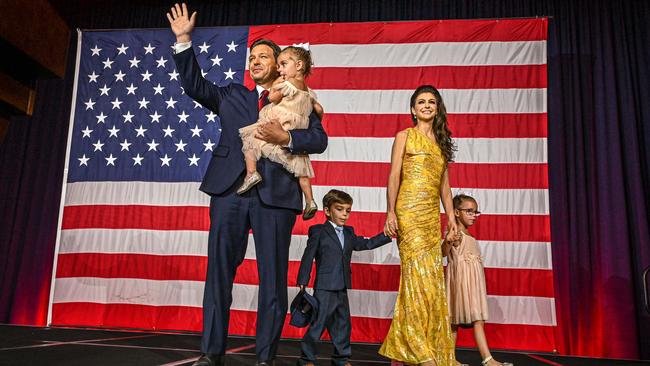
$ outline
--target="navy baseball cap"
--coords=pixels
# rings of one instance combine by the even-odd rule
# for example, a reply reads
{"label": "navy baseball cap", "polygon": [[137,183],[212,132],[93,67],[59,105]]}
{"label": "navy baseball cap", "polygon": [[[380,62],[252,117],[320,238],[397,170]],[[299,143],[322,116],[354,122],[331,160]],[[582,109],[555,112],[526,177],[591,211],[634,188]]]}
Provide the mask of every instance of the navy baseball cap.
{"label": "navy baseball cap", "polygon": [[318,315],[318,309],[319,305],[317,299],[305,291],[303,290],[298,293],[292,302],[290,308],[291,315],[290,324],[296,327],[305,327],[315,321]]}

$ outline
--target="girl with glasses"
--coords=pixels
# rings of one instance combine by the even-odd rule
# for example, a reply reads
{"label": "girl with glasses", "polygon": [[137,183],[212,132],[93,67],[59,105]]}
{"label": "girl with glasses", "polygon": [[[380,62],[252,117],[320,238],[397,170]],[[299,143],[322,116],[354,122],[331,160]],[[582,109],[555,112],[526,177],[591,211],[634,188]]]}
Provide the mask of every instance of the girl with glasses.
{"label": "girl with glasses", "polygon": [[454,241],[447,240],[442,244],[443,256],[447,256],[448,264],[446,270],[446,288],[453,338],[456,342],[458,327],[473,328],[474,337],[483,360],[482,365],[490,366],[513,365],[509,363],[501,363],[494,360],[489,350],[484,330],[484,323],[488,318],[488,309],[485,276],[479,247],[475,238],[466,229],[473,225],[480,214],[476,200],[468,195],[459,194],[453,198],[454,214],[456,218],[458,233]]}

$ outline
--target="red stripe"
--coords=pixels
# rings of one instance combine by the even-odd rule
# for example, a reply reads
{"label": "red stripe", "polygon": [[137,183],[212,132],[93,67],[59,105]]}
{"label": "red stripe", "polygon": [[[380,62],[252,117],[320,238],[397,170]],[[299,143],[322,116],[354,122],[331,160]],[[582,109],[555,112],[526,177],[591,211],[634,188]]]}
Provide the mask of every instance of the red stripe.
{"label": "red stripe", "polygon": [[[555,344],[554,327],[550,326],[510,324],[495,324],[487,323],[484,328],[486,336],[489,341],[490,349],[519,350],[525,350],[549,352],[556,352],[554,345]],[[471,347],[476,348],[477,346],[474,340],[472,329],[459,329],[457,345],[463,347]]]}
{"label": "red stripe", "polygon": [[553,270],[532,269],[490,268],[485,268],[487,292],[489,295],[545,297],[554,298],[553,277]]}
{"label": "red stripe", "polygon": [[[449,174],[452,187],[467,187],[489,189],[548,189],[548,173],[547,164],[526,163],[522,164],[476,164],[454,163],[449,165]],[[390,167],[390,163],[340,162],[318,161],[311,161],[316,175],[312,180],[312,185],[330,186],[386,187]]]}
{"label": "red stripe", "polygon": [[[483,214],[470,230],[477,239],[488,241],[499,241],[550,242],[550,219],[548,215],[491,215]],[[375,235],[382,230],[385,222],[385,213],[369,212],[358,212],[353,212],[346,225],[354,226],[358,235],[369,236]],[[299,216],[293,230],[293,234],[300,235],[307,235],[309,226],[326,220],[323,211],[319,211],[314,219],[306,222]],[[442,227],[446,225],[445,215],[441,215]]]}
{"label": "red stripe", "polygon": [[[307,81],[310,87],[315,90],[414,90],[420,85],[427,83],[434,85],[439,89],[492,89],[515,88],[547,88],[547,71],[546,64],[540,65],[508,65],[454,66],[400,67],[321,67],[315,66]],[[254,85],[249,73],[245,73],[245,85]]]}
{"label": "red stripe", "polygon": [[547,88],[546,64],[538,65],[452,66],[406,67],[358,67],[352,68],[314,67],[313,71],[308,80],[309,86],[316,90],[322,89],[329,90],[414,90],[425,82],[434,85],[439,89],[492,89],[515,88]]}
{"label": "red stripe", "polygon": [[[52,325],[65,326],[89,326],[113,328],[128,328],[158,330],[200,331],[202,327],[202,309],[195,307],[169,306],[161,307],[141,305],[120,304],[72,303],[57,303],[52,306]],[[554,327],[546,326],[507,324],[486,324],[485,330],[492,349],[529,350],[553,352],[554,336]],[[352,329],[351,342],[382,342],[390,326],[391,320],[359,317],[351,317]],[[256,312],[231,310],[229,329],[231,335],[255,336]],[[286,338],[301,338],[306,329],[288,325],[289,319],[287,316],[282,334]],[[474,346],[471,331],[461,329],[459,333],[458,346]]]}
{"label": "red stripe", "polygon": [[[509,324],[486,324],[485,329],[486,336],[492,349],[526,350],[543,351],[553,351],[554,337],[554,327],[546,326]],[[351,342],[382,343],[390,327],[391,319],[382,319],[352,316],[351,321],[352,327]],[[229,334],[255,336],[256,313],[243,311],[231,311]],[[289,317],[287,316],[281,337],[290,338],[302,338],[307,328],[297,328],[289,325]],[[471,332],[460,330],[457,345],[463,347],[469,346],[476,347],[471,336]]]}
{"label": "red stripe", "polygon": [[308,42],[312,44],[370,44],[393,43],[446,42],[534,41],[547,39],[547,19],[543,18],[526,19],[470,20],[442,20],[407,22],[336,23],[335,26],[330,23],[274,25],[264,26],[251,26],[249,32],[248,47],[257,39],[264,38],[271,39],[281,45],[290,45],[295,43]]}
{"label": "red stripe", "polygon": [[451,187],[461,187],[505,189],[548,189],[548,164],[536,163],[508,164],[477,164],[453,163],[449,165],[449,176]]}
{"label": "red stripe", "polygon": [[65,206],[61,229],[103,228],[110,229],[127,229],[164,230],[192,230],[209,231],[209,208],[194,206],[157,206],[135,205],[80,205],[78,206]]}
{"label": "red stripe", "polygon": [[[87,277],[112,278],[133,278],[153,280],[167,280],[204,281],[207,267],[207,258],[194,256],[164,256],[141,254],[70,253],[58,255],[57,271],[56,278]],[[552,271],[533,269],[505,269],[487,268],[485,272],[489,294],[507,296],[530,296],[553,297]],[[352,263],[352,284],[354,289],[374,291],[397,291],[399,287],[400,273],[400,265]],[[245,259],[238,269],[234,283],[242,284],[259,285],[257,263],[254,259]],[[300,263],[299,261],[289,261],[288,286],[295,286]]]}
{"label": "red stripe", "polygon": [[114,328],[130,328],[156,330],[169,330],[202,331],[202,308],[185,306],[156,306],[129,304],[105,304],[81,302],[83,303],[52,303],[52,316],[51,325],[58,325],[87,326]]}
{"label": "red stripe", "polygon": [[116,278],[133,278],[153,280],[170,280],[205,281],[207,262],[207,257],[201,256],[189,256],[173,255],[167,256],[157,255],[121,253],[117,254],[99,253],[69,253],[58,255],[56,278],[83,277]]}
{"label": "red stripe", "polygon": [[[448,114],[448,125],[454,138],[536,138],[547,137],[547,113],[532,113],[530,114]],[[340,114],[328,113],[326,109],[323,121],[324,127],[330,137],[363,137],[392,138],[400,131],[412,126],[409,114]]]}
{"label": "red stripe", "polygon": [[[554,297],[552,271],[535,269],[513,269],[485,268],[487,290],[489,295],[510,296]],[[363,264],[352,263],[352,289],[375,291],[398,291],[400,278],[400,265]],[[235,279],[235,283],[258,285],[257,269],[255,260],[245,260],[239,269]],[[295,286],[299,268],[301,262],[289,262],[288,286]],[[315,273],[312,269],[312,274],[309,286],[313,287]]]}
{"label": "red stripe", "polygon": [[[65,206],[62,229],[100,228],[115,229],[174,230],[188,230],[209,231],[209,207],[182,207],[123,205],[87,205],[85,206]],[[548,215],[492,215],[484,214],[471,229],[474,236],[479,240],[502,241],[533,241],[550,242],[550,219]],[[385,220],[385,213],[375,212],[353,212],[347,224],[356,228],[357,235],[373,236],[382,230]],[[297,235],[307,235],[309,226],[326,220],[323,211],[318,211],[315,219],[305,222],[299,215],[292,232]],[[441,216],[444,228],[445,215]]]}

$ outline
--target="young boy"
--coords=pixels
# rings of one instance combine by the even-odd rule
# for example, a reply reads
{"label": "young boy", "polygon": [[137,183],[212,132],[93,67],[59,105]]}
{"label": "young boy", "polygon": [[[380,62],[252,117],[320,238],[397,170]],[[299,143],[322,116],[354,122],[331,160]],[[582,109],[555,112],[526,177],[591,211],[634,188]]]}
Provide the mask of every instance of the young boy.
{"label": "young boy", "polygon": [[350,365],[348,361],[351,355],[350,340],[351,328],[349,304],[346,290],[351,288],[351,256],[353,250],[371,250],[391,242],[391,238],[382,233],[368,239],[355,235],[353,227],[343,226],[349,217],[353,201],[351,195],[338,190],[331,190],[323,197],[323,208],[328,219],[325,223],[310,226],[308,241],[301,262],[297,282],[302,291],[309,282],[313,259],[316,259],[316,276],[314,284],[314,295],[319,303],[318,315],[301,341],[302,356],[298,365],[315,366],[318,349],[317,345],[324,330],[328,330],[335,348],[332,363],[338,366]]}

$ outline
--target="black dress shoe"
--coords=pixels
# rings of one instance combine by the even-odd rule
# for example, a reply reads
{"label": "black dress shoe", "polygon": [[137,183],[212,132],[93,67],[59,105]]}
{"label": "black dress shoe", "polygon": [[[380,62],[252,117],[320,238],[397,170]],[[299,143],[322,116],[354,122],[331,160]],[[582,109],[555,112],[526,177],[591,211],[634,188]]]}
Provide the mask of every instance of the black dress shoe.
{"label": "black dress shoe", "polygon": [[224,356],[220,355],[213,355],[203,354],[198,360],[194,362],[192,366],[223,366],[225,362]]}
{"label": "black dress shoe", "polygon": [[270,360],[266,361],[258,361],[256,362],[256,366],[275,366],[275,360]]}

